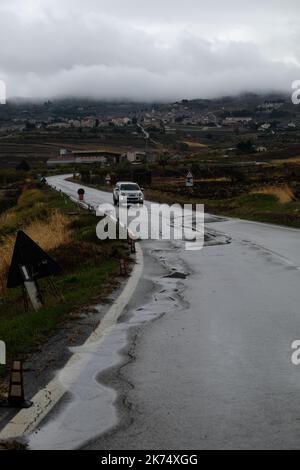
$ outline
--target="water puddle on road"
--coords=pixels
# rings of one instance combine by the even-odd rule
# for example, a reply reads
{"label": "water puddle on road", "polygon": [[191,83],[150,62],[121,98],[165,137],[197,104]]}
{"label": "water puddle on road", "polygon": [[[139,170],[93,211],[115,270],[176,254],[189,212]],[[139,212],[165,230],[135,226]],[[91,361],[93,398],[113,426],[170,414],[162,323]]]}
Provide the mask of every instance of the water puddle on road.
{"label": "water puddle on road", "polygon": [[[95,342],[87,343],[80,347],[72,348],[72,352],[76,355],[76,361],[70,361],[65,368],[57,373],[57,378],[66,391],[65,399],[53,410],[36,431],[28,437],[29,449],[75,449],[118,425],[119,419],[116,403],[118,396],[117,391],[101,382],[101,378],[104,373],[113,368],[117,371],[125,363],[132,359],[132,351],[129,342],[129,331],[135,328],[139,328],[148,323],[180,309],[184,310],[188,305],[184,299],[184,280],[189,274],[187,268],[179,257],[178,249],[172,245],[170,249],[156,250],[151,248],[144,247],[153,261],[153,265],[159,267],[159,274],[145,270],[144,277],[147,282],[151,281],[153,287],[148,299],[146,293],[142,298],[147,299],[145,303],[139,303],[123,315],[124,320],[109,328],[101,340]],[[123,379],[118,375],[118,381]]]}

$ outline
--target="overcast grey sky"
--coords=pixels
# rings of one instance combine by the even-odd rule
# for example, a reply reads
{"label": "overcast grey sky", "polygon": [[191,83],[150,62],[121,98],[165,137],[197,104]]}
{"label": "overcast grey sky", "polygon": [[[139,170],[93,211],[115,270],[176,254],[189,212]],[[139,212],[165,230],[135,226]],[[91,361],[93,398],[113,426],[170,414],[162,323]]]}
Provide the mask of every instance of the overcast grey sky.
{"label": "overcast grey sky", "polygon": [[267,91],[274,90],[290,92],[292,80],[300,79],[300,0],[253,0],[248,2],[241,0],[44,0],[0,0],[0,79],[6,80],[8,96],[40,97],[75,96],[115,99],[152,100],[172,100],[185,98],[212,97],[249,91]]}

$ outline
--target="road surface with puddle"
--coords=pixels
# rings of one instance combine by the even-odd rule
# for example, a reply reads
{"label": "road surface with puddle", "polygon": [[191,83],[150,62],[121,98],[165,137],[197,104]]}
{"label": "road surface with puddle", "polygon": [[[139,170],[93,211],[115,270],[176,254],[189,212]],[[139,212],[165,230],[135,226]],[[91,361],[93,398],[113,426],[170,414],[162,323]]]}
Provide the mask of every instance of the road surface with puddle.
{"label": "road surface with puddle", "polygon": [[[186,251],[184,241],[143,241],[144,263],[143,274],[135,293],[119,321],[105,336],[103,340],[89,347],[75,348],[83,356],[76,372],[63,370],[57,373],[68,392],[62,401],[29,439],[30,449],[69,449],[73,448],[102,449],[212,449],[300,448],[300,369],[291,363],[291,343],[300,337],[300,271],[300,231],[287,228],[238,220],[206,216],[205,247],[200,251]],[[110,194],[86,187],[85,201],[93,205],[113,200]],[[50,184],[76,198],[78,186],[58,176],[49,179]]]}

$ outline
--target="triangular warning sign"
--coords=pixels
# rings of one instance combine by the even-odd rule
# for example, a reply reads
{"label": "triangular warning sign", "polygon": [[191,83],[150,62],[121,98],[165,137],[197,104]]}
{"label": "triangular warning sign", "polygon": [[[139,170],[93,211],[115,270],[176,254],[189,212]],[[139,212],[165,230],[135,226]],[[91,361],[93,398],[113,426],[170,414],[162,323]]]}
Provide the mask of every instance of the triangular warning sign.
{"label": "triangular warning sign", "polygon": [[10,288],[16,287],[23,284],[24,280],[21,271],[21,266],[26,266],[28,272],[32,280],[35,280],[53,275],[61,271],[60,266],[48,255],[28,236],[22,231],[18,231],[13,253],[12,260],[9,271],[7,283],[7,287]]}

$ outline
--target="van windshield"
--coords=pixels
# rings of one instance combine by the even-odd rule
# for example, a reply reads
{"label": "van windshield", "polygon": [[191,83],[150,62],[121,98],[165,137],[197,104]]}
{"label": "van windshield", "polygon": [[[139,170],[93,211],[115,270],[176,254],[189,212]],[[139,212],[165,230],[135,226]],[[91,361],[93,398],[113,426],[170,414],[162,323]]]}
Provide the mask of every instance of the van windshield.
{"label": "van windshield", "polygon": [[120,189],[122,190],[129,191],[137,191],[139,190],[139,186],[136,184],[122,184]]}

